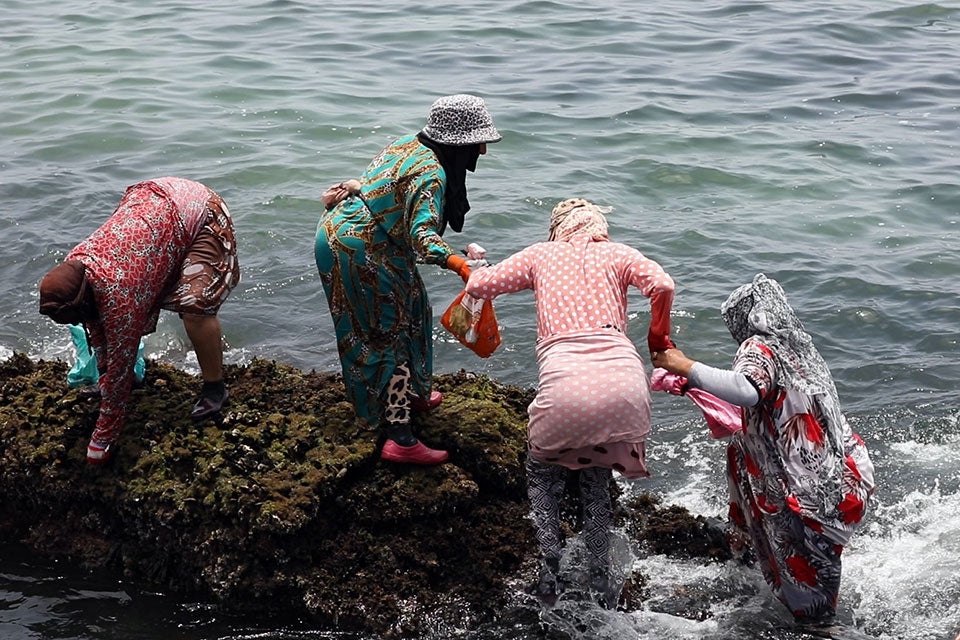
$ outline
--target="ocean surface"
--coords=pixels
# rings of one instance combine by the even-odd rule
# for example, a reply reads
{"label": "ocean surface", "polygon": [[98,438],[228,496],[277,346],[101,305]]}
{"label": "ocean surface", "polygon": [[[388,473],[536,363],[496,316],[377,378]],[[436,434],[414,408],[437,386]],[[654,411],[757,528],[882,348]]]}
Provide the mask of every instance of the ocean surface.
{"label": "ocean surface", "polygon": [[[689,355],[719,367],[729,364],[736,349],[717,313],[728,293],[760,271],[779,280],[830,365],[849,420],[870,445],[880,486],[867,523],[844,554],[843,618],[872,639],[951,640],[960,626],[960,310],[960,4],[880,0],[659,0],[352,2],[294,0],[0,1],[0,8],[0,358],[19,350],[35,357],[72,359],[68,333],[37,314],[37,280],[111,213],[128,184],[172,174],[205,182],[224,196],[235,219],[244,279],[221,311],[229,363],[270,357],[307,369],[338,370],[333,330],[313,261],[313,238],[324,187],[359,174],[384,143],[422,127],[430,104],[439,95],[469,91],[484,96],[503,135],[467,179],[472,207],[463,233],[445,236],[456,248],[478,241],[494,261],[546,236],[549,211],[561,199],[578,195],[610,207],[611,235],[659,261],[678,283],[673,319],[677,344]],[[206,605],[151,591],[116,576],[86,573],[0,544],[0,639],[347,639],[355,637],[312,628],[306,622],[225,617]],[[650,599],[637,611],[570,610],[541,616],[531,609],[480,629],[438,628],[435,638],[530,640],[545,637],[633,639],[803,638],[754,570],[732,565],[705,566],[630,551],[622,557],[651,576]],[[627,491],[651,490],[704,516],[724,515],[723,452],[686,399],[657,394],[650,460],[653,479],[623,484]],[[438,327],[434,335],[437,373],[469,369],[524,387],[536,384],[534,300],[529,292],[497,300],[504,344],[492,358],[481,361]],[[147,356],[196,370],[181,323],[168,312],[147,342]],[[459,289],[458,277],[434,267],[422,268],[437,318]],[[629,334],[642,348],[649,315],[645,298],[633,294]],[[697,620],[669,613],[681,593],[710,614]]]}

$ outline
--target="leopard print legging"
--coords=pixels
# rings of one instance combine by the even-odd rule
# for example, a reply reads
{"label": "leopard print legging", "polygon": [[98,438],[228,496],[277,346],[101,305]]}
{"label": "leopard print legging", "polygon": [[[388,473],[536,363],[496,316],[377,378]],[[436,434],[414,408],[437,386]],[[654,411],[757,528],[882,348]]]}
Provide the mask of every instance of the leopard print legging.
{"label": "leopard print legging", "polygon": [[396,368],[387,386],[387,395],[385,406],[384,420],[389,425],[409,424],[410,420],[410,380],[411,374],[408,364],[404,363]]}

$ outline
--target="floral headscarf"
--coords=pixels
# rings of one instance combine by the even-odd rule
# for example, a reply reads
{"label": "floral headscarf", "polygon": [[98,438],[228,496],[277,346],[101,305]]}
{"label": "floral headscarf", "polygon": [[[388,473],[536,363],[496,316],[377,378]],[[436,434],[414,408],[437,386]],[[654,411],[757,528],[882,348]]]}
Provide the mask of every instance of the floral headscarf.
{"label": "floral headscarf", "polygon": [[549,237],[549,241],[569,241],[574,235],[589,235],[593,241],[609,240],[607,221],[603,214],[613,211],[611,207],[601,207],[581,198],[574,198],[565,200],[556,205],[551,213]]}
{"label": "floral headscarf", "polygon": [[733,292],[721,306],[721,314],[733,338],[740,343],[753,336],[759,337],[773,352],[778,370],[779,383],[785,387],[792,388],[811,395],[826,394],[837,395],[831,375],[825,362],[813,344],[812,340],[788,302],[781,286],[761,273],[756,275],[751,283],[740,287]]}

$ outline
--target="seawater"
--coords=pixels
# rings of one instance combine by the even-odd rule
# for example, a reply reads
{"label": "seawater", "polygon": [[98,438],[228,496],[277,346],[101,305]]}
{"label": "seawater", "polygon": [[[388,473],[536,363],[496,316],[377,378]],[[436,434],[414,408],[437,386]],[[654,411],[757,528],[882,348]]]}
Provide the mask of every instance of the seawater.
{"label": "seawater", "polygon": [[[269,0],[119,2],[3,0],[0,24],[0,320],[0,352],[71,360],[68,334],[36,313],[38,279],[109,215],[129,183],[170,174],[200,180],[223,194],[236,220],[243,280],[221,312],[230,363],[270,357],[307,369],[338,370],[334,334],[311,255],[320,193],[327,185],[358,174],[386,141],[421,128],[430,103],[440,95],[468,91],[485,97],[504,136],[467,179],[472,206],[463,233],[446,236],[457,247],[479,241],[494,261],[545,237],[548,212],[558,200],[576,195],[610,206],[611,235],[659,261],[678,283],[673,332],[687,354],[719,367],[729,363],[736,348],[719,319],[718,306],[730,291],[760,271],[779,279],[833,371],[849,420],[870,444],[880,487],[867,524],[845,553],[841,610],[863,633],[879,639],[951,639],[960,625],[960,417],[957,405],[960,269],[959,6],[954,3],[726,0],[409,2]],[[213,610],[107,576],[85,574],[4,545],[0,564],[0,636],[7,638],[343,638],[299,623],[226,618]],[[639,612],[584,611],[541,617],[535,611],[480,629],[442,629],[436,637],[527,639],[554,633],[587,638],[801,638],[754,570],[724,565],[702,567],[662,557],[623,557],[651,575],[651,597]],[[656,396],[649,481],[623,484],[627,492],[650,490],[708,517],[724,515],[723,455],[686,399]],[[496,301],[505,344],[491,359],[479,361],[438,328],[434,333],[437,373],[467,368],[522,387],[535,385],[533,296],[519,293]],[[197,369],[177,317],[167,313],[147,343],[147,356]],[[460,288],[455,275],[427,266],[422,269],[437,317]],[[633,293],[629,333],[644,353],[648,304]],[[680,593],[710,612],[703,620],[668,613]]]}

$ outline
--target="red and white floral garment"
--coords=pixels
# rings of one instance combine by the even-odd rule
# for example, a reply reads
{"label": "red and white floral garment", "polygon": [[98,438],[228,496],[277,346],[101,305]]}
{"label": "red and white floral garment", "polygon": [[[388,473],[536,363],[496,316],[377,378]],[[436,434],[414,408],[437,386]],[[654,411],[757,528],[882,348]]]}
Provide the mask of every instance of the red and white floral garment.
{"label": "red and white floral garment", "polygon": [[761,400],[755,407],[744,408],[744,430],[734,435],[728,449],[728,476],[731,520],[748,532],[765,579],[775,594],[799,620],[819,620],[831,617],[835,612],[840,582],[842,550],[863,519],[867,501],[874,488],[873,467],[862,439],[850,429],[837,404],[834,392],[812,395],[780,385],[774,352],[756,335],[741,343],[733,369],[747,376],[758,389]]}
{"label": "red and white floral garment", "polygon": [[87,325],[100,372],[101,407],[92,440],[101,444],[110,444],[116,440],[123,425],[132,384],[134,364],[141,336],[155,331],[160,308],[197,315],[214,315],[240,278],[232,220],[220,197],[201,183],[179,178],[160,178],[130,186],[112,216],[89,237],[71,251],[66,259],[83,261],[100,316]]}

